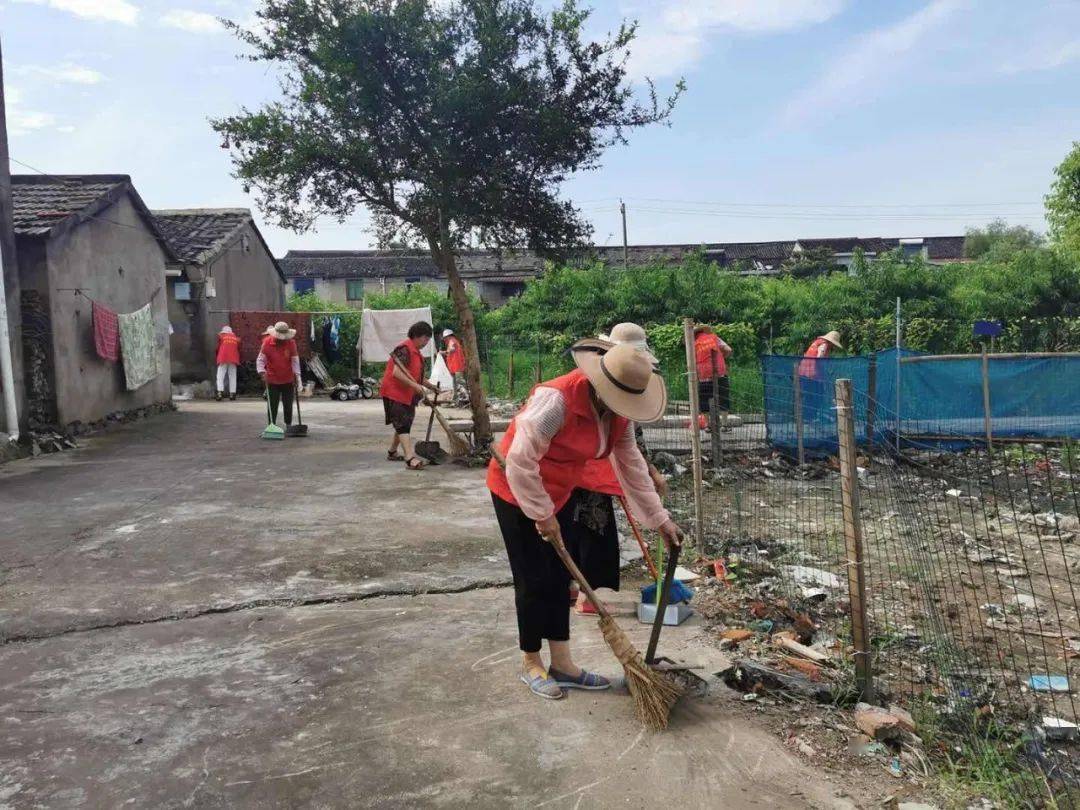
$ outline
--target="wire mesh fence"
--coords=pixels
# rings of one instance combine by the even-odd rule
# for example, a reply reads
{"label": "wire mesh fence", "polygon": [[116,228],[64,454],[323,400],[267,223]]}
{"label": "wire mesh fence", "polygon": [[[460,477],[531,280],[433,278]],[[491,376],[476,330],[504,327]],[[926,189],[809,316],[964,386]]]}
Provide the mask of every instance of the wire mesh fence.
{"label": "wire mesh fence", "polygon": [[[898,415],[895,401],[875,397],[871,369],[862,357],[831,361],[827,373],[802,375],[798,358],[764,359],[762,381],[767,423],[756,434],[746,422],[726,426],[715,446],[707,435],[702,448],[703,473],[697,502],[690,482],[692,466],[678,480],[673,506],[700,535],[702,558],[723,560],[723,584],[701,589],[699,609],[718,629],[749,628],[765,641],[783,632],[820,655],[818,663],[793,657],[768,642],[754,646],[758,678],[764,670],[812,682],[806,693],[826,700],[855,701],[861,688],[854,670],[860,653],[852,625],[864,617],[869,633],[868,653],[877,699],[902,706],[914,716],[923,746],[897,746],[897,763],[928,757],[977,774],[998,770],[996,801],[1017,806],[1071,806],[1078,798],[1076,659],[1080,654],[1080,618],[1075,569],[1080,565],[1080,444],[1045,441],[989,444],[957,416],[930,425]],[[852,431],[857,447],[850,483],[858,492],[858,509],[845,520],[834,380],[853,379]],[[860,529],[865,601],[849,587],[853,521]],[[688,447],[689,419],[683,424],[645,431],[661,442]],[[1038,392],[1032,392],[1026,417],[1041,428]],[[747,414],[754,410],[733,394],[732,412]],[[943,413],[953,407],[947,391],[937,389]],[[1012,422],[1012,439],[1021,438],[1021,423]],[[958,384],[955,399],[968,395]],[[897,366],[895,355],[881,364]]]}

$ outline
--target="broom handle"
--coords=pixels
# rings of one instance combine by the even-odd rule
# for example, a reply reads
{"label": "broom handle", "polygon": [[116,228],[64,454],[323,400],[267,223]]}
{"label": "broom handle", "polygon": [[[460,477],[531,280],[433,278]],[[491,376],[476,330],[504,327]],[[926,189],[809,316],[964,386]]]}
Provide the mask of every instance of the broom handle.
{"label": "broom handle", "polygon": [[267,408],[268,424],[275,424],[272,414],[271,410],[269,394],[268,384],[264,384],[264,391]]}
{"label": "broom handle", "polygon": [[645,561],[655,582],[660,580],[660,576],[657,567],[651,558],[649,549],[641,535],[636,522],[630,511],[628,505],[624,496],[619,496],[619,500],[635,538],[642,552]]}
{"label": "broom handle", "polygon": [[595,607],[601,617],[608,620],[612,620],[610,613],[590,585],[567,551],[560,534],[547,540],[553,547],[573,578]]}
{"label": "broom handle", "polygon": [[[435,405],[433,400],[429,400],[432,412],[439,422],[441,426],[446,433],[451,444],[451,450],[457,444],[462,441],[452,429],[446,421],[444,417]],[[417,382],[408,370],[392,353],[391,356],[395,364],[409,380],[415,383]],[[427,398],[425,393],[425,399]]]}
{"label": "broom handle", "polygon": [[[680,548],[676,546],[670,552],[661,591],[658,591],[659,600],[657,606],[657,612],[653,624],[645,657],[646,665],[654,662],[655,653],[666,610],[678,560]],[[658,581],[658,588],[661,587]]]}
{"label": "broom handle", "polygon": [[294,398],[296,402],[297,415],[297,419],[298,425],[303,425],[300,409],[300,391],[294,380]]}

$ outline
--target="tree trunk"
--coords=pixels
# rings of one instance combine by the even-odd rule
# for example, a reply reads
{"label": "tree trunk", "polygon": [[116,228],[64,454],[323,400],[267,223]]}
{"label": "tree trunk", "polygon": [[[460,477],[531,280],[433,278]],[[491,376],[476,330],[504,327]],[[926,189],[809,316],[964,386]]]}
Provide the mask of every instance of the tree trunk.
{"label": "tree trunk", "polygon": [[468,300],[464,283],[457,269],[453,249],[432,245],[433,254],[437,264],[447,276],[451,295],[459,320],[459,328],[463,339],[466,356],[466,376],[474,425],[474,437],[477,448],[486,448],[492,439],[492,433],[486,395],[481,383],[481,367],[473,312]]}

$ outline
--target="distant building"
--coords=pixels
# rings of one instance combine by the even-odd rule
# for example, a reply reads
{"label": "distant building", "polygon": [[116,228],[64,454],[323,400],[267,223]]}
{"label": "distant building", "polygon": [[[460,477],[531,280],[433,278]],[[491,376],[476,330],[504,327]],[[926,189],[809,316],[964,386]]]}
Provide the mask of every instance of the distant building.
{"label": "distant building", "polygon": [[[90,424],[111,414],[169,402],[170,396],[166,266],[177,259],[152,215],[126,175],[68,175],[62,176],[16,175],[12,177],[14,224],[19,275],[23,345],[25,397],[32,426],[70,427],[75,423]],[[94,300],[119,313],[134,312],[150,302],[154,324],[158,375],[134,391],[127,390],[121,364],[102,360],[96,355],[91,304]]]}
{"label": "distant building", "polygon": [[[289,294],[313,291],[322,299],[361,308],[365,296],[422,285],[447,294],[448,284],[428,253],[370,250],[350,251],[323,251],[293,250],[278,260],[287,279]],[[490,306],[497,307],[522,291],[527,280],[536,277],[543,269],[544,261],[530,253],[505,254],[500,256],[488,251],[466,251],[458,256],[458,266],[467,288]]]}
{"label": "distant building", "polygon": [[[784,262],[804,251],[828,249],[837,265],[850,268],[858,248],[869,261],[891,250],[901,249],[906,256],[919,255],[932,264],[963,261],[964,236],[902,238],[841,238],[735,243],[633,245],[626,248],[626,265],[636,267],[681,263],[691,255],[701,253],[706,260],[744,275],[779,275]],[[315,251],[295,250],[278,260],[288,280],[288,293],[313,291],[324,299],[360,307],[366,295],[423,284],[446,293],[447,282],[426,253],[370,250],[354,251]],[[499,255],[490,251],[468,251],[459,256],[459,267],[468,287],[490,306],[497,307],[521,292],[527,280],[543,273],[545,260],[528,251]],[[594,246],[572,260],[577,265],[597,260],[613,267],[622,267],[625,253],[621,246]]]}
{"label": "distant building", "polygon": [[160,210],[152,212],[176,257],[167,267],[168,312],[173,331],[170,340],[171,376],[174,381],[185,382],[208,379],[215,364],[218,330],[227,323],[229,310],[279,310],[284,307],[285,277],[255,224],[250,210],[242,208],[196,209]]}

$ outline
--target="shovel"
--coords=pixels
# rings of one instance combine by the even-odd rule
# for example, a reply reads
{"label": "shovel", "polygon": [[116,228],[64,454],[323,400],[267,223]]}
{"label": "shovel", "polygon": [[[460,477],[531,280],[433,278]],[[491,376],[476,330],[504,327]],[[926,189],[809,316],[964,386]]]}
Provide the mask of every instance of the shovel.
{"label": "shovel", "polygon": [[294,396],[296,404],[297,414],[297,424],[286,427],[286,435],[290,437],[306,437],[308,434],[308,426],[302,423],[302,419],[300,411],[300,396],[298,388],[294,385]]}
{"label": "shovel", "polygon": [[430,415],[426,433],[425,440],[416,443],[415,450],[416,454],[423,458],[432,464],[438,464],[443,463],[449,458],[449,454],[443,449],[438,441],[431,441],[431,435],[435,418],[435,410],[434,401],[438,399],[438,389],[435,394],[435,398],[432,402]]}
{"label": "shovel", "polygon": [[267,407],[268,424],[261,434],[261,438],[273,440],[284,440],[285,436],[285,431],[273,422],[270,406],[268,387],[265,390],[265,396]]}

